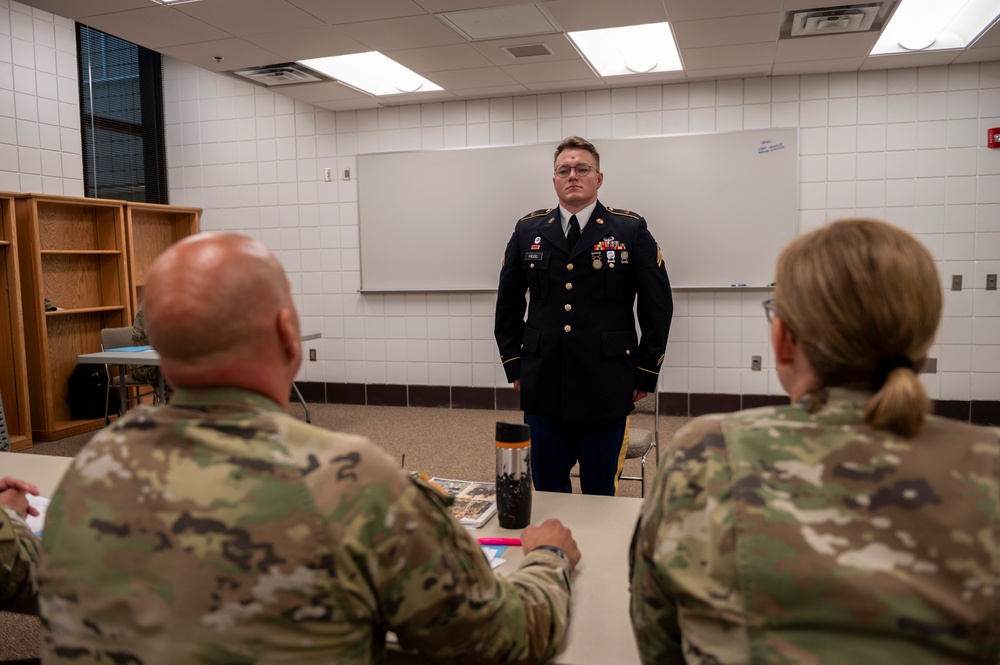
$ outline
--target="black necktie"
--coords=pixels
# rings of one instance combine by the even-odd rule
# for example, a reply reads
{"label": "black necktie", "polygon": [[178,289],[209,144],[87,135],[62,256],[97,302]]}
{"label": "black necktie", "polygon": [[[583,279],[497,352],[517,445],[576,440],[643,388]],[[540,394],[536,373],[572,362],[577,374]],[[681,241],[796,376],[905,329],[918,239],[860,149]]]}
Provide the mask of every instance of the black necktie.
{"label": "black necktie", "polygon": [[581,234],[580,227],[576,216],[572,215],[569,221],[569,229],[567,235],[568,244],[571,251],[575,246]]}

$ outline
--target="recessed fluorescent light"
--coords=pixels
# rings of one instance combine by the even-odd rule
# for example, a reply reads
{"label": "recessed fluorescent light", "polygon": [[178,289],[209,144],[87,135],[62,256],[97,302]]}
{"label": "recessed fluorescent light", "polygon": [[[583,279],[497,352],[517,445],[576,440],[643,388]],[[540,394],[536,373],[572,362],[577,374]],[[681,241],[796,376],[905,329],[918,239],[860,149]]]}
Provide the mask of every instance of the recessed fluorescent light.
{"label": "recessed fluorescent light", "polygon": [[163,5],[167,5],[182,4],[199,1],[197,0],[151,0],[156,4]]}
{"label": "recessed fluorescent light", "polygon": [[376,96],[442,90],[441,87],[376,51],[370,52],[303,60],[298,63],[318,71],[352,87]]}
{"label": "recessed fluorescent light", "polygon": [[913,51],[963,49],[1000,17],[1000,0],[902,0],[882,33],[871,54],[876,55],[902,53]]}
{"label": "recessed fluorescent light", "polygon": [[682,66],[669,23],[656,23],[567,33],[569,37],[595,70],[602,76],[612,76],[681,70]]}

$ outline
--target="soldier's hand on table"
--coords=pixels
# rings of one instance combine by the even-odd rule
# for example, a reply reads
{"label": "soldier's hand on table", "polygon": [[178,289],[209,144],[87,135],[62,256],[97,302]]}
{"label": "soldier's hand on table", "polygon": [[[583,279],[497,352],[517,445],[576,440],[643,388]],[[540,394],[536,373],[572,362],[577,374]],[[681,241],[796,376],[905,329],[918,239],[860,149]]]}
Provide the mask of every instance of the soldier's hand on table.
{"label": "soldier's hand on table", "polygon": [[521,537],[523,552],[527,554],[537,547],[543,545],[549,545],[557,548],[565,552],[571,565],[571,569],[575,569],[581,558],[581,554],[577,544],[571,533],[570,529],[561,523],[558,519],[551,518],[538,525],[530,525],[522,531]]}

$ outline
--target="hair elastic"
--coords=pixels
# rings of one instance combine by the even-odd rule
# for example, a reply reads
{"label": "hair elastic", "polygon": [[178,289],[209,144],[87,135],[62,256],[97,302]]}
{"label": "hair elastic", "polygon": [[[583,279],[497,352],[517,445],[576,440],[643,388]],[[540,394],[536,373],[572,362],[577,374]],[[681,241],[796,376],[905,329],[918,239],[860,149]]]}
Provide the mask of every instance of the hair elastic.
{"label": "hair elastic", "polygon": [[912,361],[908,356],[901,354],[894,354],[884,359],[878,363],[875,372],[875,382],[877,389],[881,389],[887,380],[890,373],[896,369],[901,368],[914,369],[914,365]]}

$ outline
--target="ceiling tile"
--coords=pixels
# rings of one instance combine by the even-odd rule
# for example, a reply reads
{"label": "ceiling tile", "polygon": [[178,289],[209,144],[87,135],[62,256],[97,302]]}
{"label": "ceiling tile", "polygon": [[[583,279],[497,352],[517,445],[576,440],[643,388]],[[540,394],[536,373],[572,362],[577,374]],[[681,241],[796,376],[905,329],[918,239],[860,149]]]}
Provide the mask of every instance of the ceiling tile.
{"label": "ceiling tile", "polygon": [[522,4],[526,0],[415,0],[415,2],[428,12],[433,13],[441,13],[451,11],[456,11],[489,7]]}
{"label": "ceiling tile", "polygon": [[198,2],[181,3],[175,7],[178,11],[217,27],[235,36],[241,36],[269,32],[313,27],[322,25],[321,21],[284,0],[206,0]]}
{"label": "ceiling tile", "polygon": [[292,4],[325,22],[332,25],[385,19],[426,14],[425,10],[411,0],[379,0],[375,2],[367,2],[355,0],[287,0]]}
{"label": "ceiling tile", "polygon": [[504,86],[516,83],[511,77],[498,67],[487,67],[489,68],[466,69],[434,72],[433,81],[446,90],[457,90],[473,88]]}
{"label": "ceiling tile", "polygon": [[778,76],[798,74],[810,74],[836,72],[857,71],[866,60],[862,58],[849,58],[776,63],[773,68],[773,75]]}
{"label": "ceiling tile", "polygon": [[719,80],[725,79],[766,77],[771,75],[771,66],[770,63],[766,66],[757,65],[755,66],[749,65],[706,69],[693,71],[689,72],[688,80],[692,81]]}
{"label": "ceiling tile", "polygon": [[452,101],[457,98],[455,94],[447,91],[442,90],[440,91],[431,91],[419,93],[409,93],[403,94],[382,96],[377,98],[383,106],[399,106],[403,105],[429,103],[443,101]]}
{"label": "ceiling tile", "polygon": [[616,0],[612,2],[581,2],[577,0],[549,0],[539,4],[556,22],[563,31],[579,31],[603,28],[663,22],[668,19],[661,0]]}
{"label": "ceiling tile", "polygon": [[91,27],[154,50],[166,47],[229,38],[231,34],[165,6],[157,6],[150,3],[151,7],[89,17],[79,21]]}
{"label": "ceiling tile", "polygon": [[585,61],[579,60],[573,61],[567,60],[542,63],[536,63],[506,66],[501,68],[517,81],[522,84],[568,80],[582,80],[590,78],[596,82],[599,78]]}
{"label": "ceiling tile", "polygon": [[[238,38],[223,39],[186,45],[160,48],[158,52],[210,71],[226,71],[248,67],[282,63],[288,61],[278,55]],[[219,63],[213,59],[221,55],[224,59]]]}
{"label": "ceiling tile", "polygon": [[755,43],[769,41],[777,41],[780,27],[780,15],[776,13],[770,13],[736,17],[676,22],[671,24],[679,48],[694,48]]}
{"label": "ceiling tile", "polygon": [[783,39],[778,42],[777,51],[775,55],[775,62],[779,63],[803,60],[833,60],[851,57],[867,57],[877,41],[879,33],[873,32],[864,32],[849,34],[829,35]]}
{"label": "ceiling tile", "polygon": [[1000,46],[1000,22],[997,22],[988,30],[983,34],[971,45],[973,48],[986,47],[995,47]]}
{"label": "ceiling tile", "polygon": [[380,51],[398,50],[465,43],[465,40],[434,17],[426,15],[346,24],[339,26],[343,32],[372,49]]}
{"label": "ceiling tile", "polygon": [[478,88],[472,88],[462,89],[460,94],[462,98],[466,99],[489,98],[503,96],[514,96],[527,93],[529,89],[523,86],[515,84],[513,85]]}
{"label": "ceiling tile", "polygon": [[761,13],[770,13],[781,12],[783,4],[782,0],[714,0],[710,2],[703,0],[663,0],[668,18],[672,22],[730,17],[731,16],[743,16]]}
{"label": "ceiling tile", "polygon": [[[513,64],[559,60],[575,60],[581,57],[579,53],[567,37],[561,33],[556,34],[544,35],[530,37],[480,41],[475,42],[470,45],[491,60],[495,64],[503,66]],[[515,59],[502,48],[506,47],[521,46],[530,44],[544,44],[552,51],[554,55]]]}
{"label": "ceiling tile", "polygon": [[63,18],[76,19],[83,17],[150,7],[150,0],[89,0],[85,2],[78,0],[34,0],[26,4],[30,6],[47,11]]}
{"label": "ceiling tile", "polygon": [[663,83],[680,81],[687,78],[687,74],[682,71],[677,71],[673,72],[657,72],[641,74],[633,74],[618,76],[611,76],[603,77],[603,79],[610,87],[629,87],[653,85]]}
{"label": "ceiling tile", "polygon": [[[267,89],[279,94],[310,103],[368,98],[372,96],[337,82],[323,82],[273,87]],[[246,79],[237,77],[239,81]]]}
{"label": "ceiling tile", "polygon": [[579,80],[574,80],[525,84],[525,88],[541,93],[548,92],[564,92],[603,89],[610,87],[603,81],[599,79],[581,79]]}
{"label": "ceiling tile", "polygon": [[1000,60],[1000,46],[991,47],[971,48],[957,56],[953,62],[958,63],[985,62],[990,61],[996,61]]}
{"label": "ceiling tile", "polygon": [[423,73],[446,70],[488,67],[492,62],[469,44],[457,44],[453,45],[383,52],[386,56],[416,72]]}
{"label": "ceiling tile", "polygon": [[[463,99],[501,94],[592,89],[776,74],[780,75],[941,65],[957,62],[1000,61],[1000,25],[995,26],[966,51],[913,53],[882,57],[867,56],[878,35],[872,32],[775,41],[777,25],[786,12],[831,6],[830,0],[376,0],[209,0],[171,7],[156,6],[149,0],[20,0],[21,4],[72,19],[212,72],[378,49],[446,88],[443,92],[377,98],[337,85],[334,93],[296,85],[308,98],[338,96],[313,102],[324,109],[379,108],[434,99]],[[469,43],[432,13],[513,5],[533,5],[564,29],[578,30],[668,20],[673,23],[686,71],[597,79],[563,32]],[[545,43],[553,54],[514,59],[501,48]],[[220,64],[211,60],[216,54],[226,57]]]}
{"label": "ceiling tile", "polygon": [[281,55],[284,60],[290,61],[363,52],[371,49],[344,34],[336,28],[329,26],[323,26],[304,29],[246,36],[245,40],[267,50]]}
{"label": "ceiling tile", "polygon": [[867,57],[860,70],[894,69],[927,66],[934,66],[950,64],[960,52],[956,51],[935,51],[929,52],[884,55]]}
{"label": "ceiling tile", "polygon": [[752,69],[759,70],[759,65],[770,65],[774,59],[775,46],[773,42],[733,46],[725,46],[702,48],[684,49],[682,56],[685,70],[692,71],[714,68],[731,67],[737,62],[741,66],[758,65]]}

